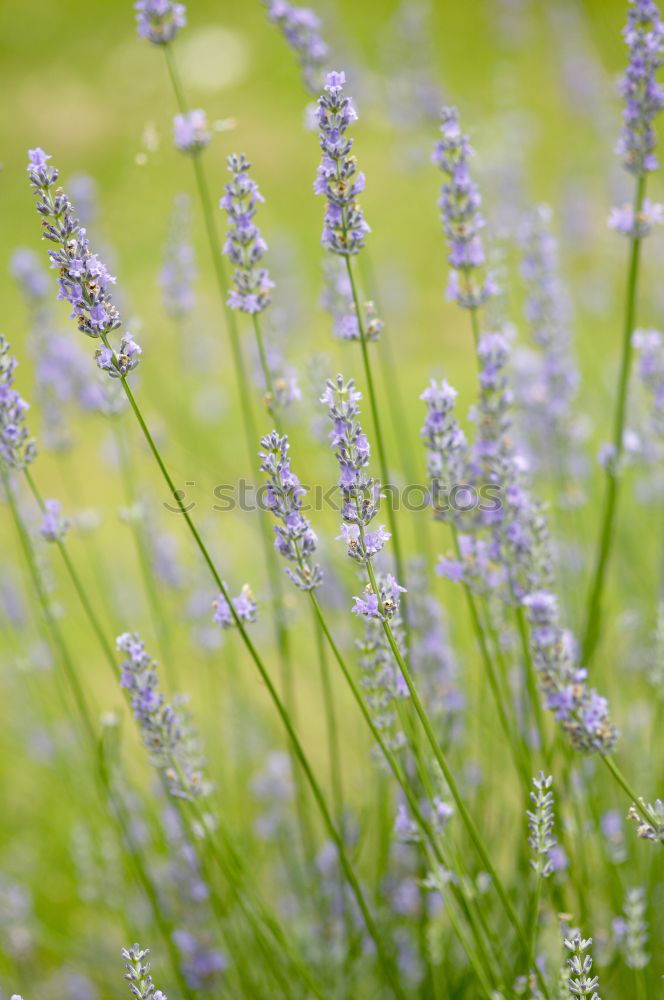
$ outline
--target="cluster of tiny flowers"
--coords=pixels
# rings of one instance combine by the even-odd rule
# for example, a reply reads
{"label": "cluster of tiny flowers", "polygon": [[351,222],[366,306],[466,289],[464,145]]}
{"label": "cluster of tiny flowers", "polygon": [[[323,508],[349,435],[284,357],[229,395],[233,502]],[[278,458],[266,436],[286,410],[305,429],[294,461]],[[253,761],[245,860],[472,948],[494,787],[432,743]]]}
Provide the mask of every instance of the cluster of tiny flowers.
{"label": "cluster of tiny flowers", "polygon": [[633,969],[643,969],[648,965],[650,958],[646,951],[648,933],[645,912],[646,906],[644,889],[639,887],[628,889],[624,904],[624,917],[620,917],[613,921],[613,931],[623,950],[626,965]]}
{"label": "cluster of tiny flowers", "polygon": [[639,799],[640,804],[648,817],[647,823],[637,808],[633,805],[629,808],[628,818],[637,822],[637,836],[642,839],[664,843],[664,801],[658,799],[652,804]]}
{"label": "cluster of tiny flowers", "polygon": [[322,238],[322,244],[334,253],[347,256],[357,254],[364,245],[366,233],[370,231],[356,198],[366,185],[363,173],[357,171],[356,159],[351,153],[353,140],[346,136],[347,127],[358,118],[351,98],[342,94],[346,75],[342,72],[329,72],[327,76],[323,94],[318,98],[317,115],[320,132],[320,143],[323,155],[314,186],[315,193],[325,196],[327,201]]}
{"label": "cluster of tiny flowers", "polygon": [[242,623],[246,624],[256,622],[257,605],[249,584],[244,584],[239,595],[231,600],[235,615],[224,595],[220,593],[213,603],[213,621],[225,628],[230,628],[237,624],[236,617]]}
{"label": "cluster of tiny flowers", "polygon": [[166,702],[164,696],[159,690],[159,681],[155,663],[146,651],[144,644],[136,633],[123,633],[116,641],[117,649],[126,656],[120,667],[120,684],[129,694],[134,717],[138,725],[144,745],[148,751],[153,765],[163,773],[168,783],[170,793],[177,797],[191,799],[204,793],[205,787],[195,744],[186,719],[171,705]]}
{"label": "cluster of tiny flowers", "polygon": [[256,183],[249,175],[250,163],[244,154],[231,154],[228,158],[228,169],[234,178],[225,187],[225,193],[220,202],[220,207],[226,211],[229,225],[224,251],[235,268],[233,279],[236,288],[230,290],[228,296],[228,307],[250,314],[261,313],[270,303],[270,291],[274,286],[267,270],[259,265],[268,247],[254,222],[257,204],[264,201]]}
{"label": "cluster of tiny flowers", "polygon": [[523,364],[522,378],[517,383],[517,401],[524,412],[523,429],[530,445],[529,452],[536,458],[548,452],[550,443],[554,443],[558,450],[569,435],[570,406],[578,389],[579,377],[571,352],[566,299],[558,273],[558,248],[550,227],[551,211],[545,206],[538,206],[525,220],[521,228],[520,239],[523,254],[521,268],[526,288],[525,312],[533,341],[539,350],[533,364]]}
{"label": "cluster of tiny flowers", "polygon": [[454,508],[449,502],[451,491],[462,484],[466,473],[467,451],[466,437],[455,416],[454,409],[457,391],[443,379],[439,385],[434,379],[419,397],[427,406],[427,415],[420,433],[427,450],[427,466],[431,487],[431,500],[435,517],[443,521],[453,521],[456,515]]}
{"label": "cluster of tiny flowers", "polygon": [[[105,338],[121,325],[120,315],[110,296],[109,287],[115,281],[97,255],[91,253],[85,230],[81,226],[65,193],[60,187],[53,190],[59,175],[56,169],[48,165],[49,156],[40,149],[29,150],[28,174],[37,199],[37,210],[42,217],[43,237],[57,245],[60,249],[48,251],[51,265],[59,274],[59,298],[68,301],[73,309],[72,318],[76,318],[80,330],[92,338]],[[106,346],[99,349],[95,356],[99,367],[114,377],[123,377],[138,364],[141,350],[128,333],[123,337],[118,354]]]}
{"label": "cluster of tiny flowers", "polygon": [[54,499],[47,499],[44,504],[44,510],[40,532],[43,538],[50,542],[59,542],[64,538],[69,527],[69,521],[61,516],[61,506],[60,502]]}
{"label": "cluster of tiny flowers", "polygon": [[607,700],[586,684],[587,671],[577,666],[575,644],[571,634],[564,631],[559,624],[558,602],[554,594],[548,591],[536,591],[525,595],[523,602],[530,625],[534,661],[545,697],[547,708],[553,712],[563,728],[569,735],[573,746],[579,750],[607,752],[614,744],[617,737],[616,730],[611,722]]}
{"label": "cluster of tiny flowers", "polygon": [[592,943],[592,939],[582,939],[578,931],[570,938],[565,938],[564,945],[571,953],[571,957],[567,962],[570,972],[568,987],[570,996],[580,998],[584,1000],[601,1000],[596,990],[599,985],[599,980],[597,976],[590,977],[592,966],[592,959],[588,951]]}
{"label": "cluster of tiny flowers", "polygon": [[172,0],[137,0],[133,7],[136,11],[137,31],[138,35],[158,45],[166,45],[174,39],[180,29],[186,25],[186,17],[185,6]]}
{"label": "cluster of tiny flowers", "polygon": [[609,213],[608,222],[609,228],[633,239],[640,239],[648,236],[654,226],[664,222],[664,207],[659,203],[655,203],[646,198],[637,213],[629,202],[619,206],[614,206]]}
{"label": "cluster of tiny flowers", "polygon": [[[398,715],[395,709],[395,703],[409,696],[408,689],[399,670],[395,666],[393,653],[380,621],[380,615],[365,616],[364,635],[355,642],[360,653],[359,664],[361,671],[360,685],[365,692],[367,705],[373,722],[387,748],[398,752],[406,743],[404,734],[400,727]],[[390,625],[395,640],[401,649],[403,641],[400,615],[397,611],[392,618]],[[377,584],[386,597],[391,587],[391,580],[378,573]],[[376,758],[381,761],[382,757],[375,747]]]}
{"label": "cluster of tiny flowers", "polygon": [[169,234],[165,249],[163,264],[159,277],[165,311],[179,322],[194,310],[196,302],[194,283],[197,275],[193,247],[189,239],[190,220],[189,199],[187,195],[179,195],[175,197],[169,230]]}
{"label": "cluster of tiny flowers", "polygon": [[[332,426],[330,438],[340,469],[339,487],[342,497],[342,522],[340,539],[345,542],[349,557],[364,565],[372,561],[391,536],[382,525],[370,531],[366,530],[378,512],[381,493],[380,484],[367,473],[370,454],[369,442],[358,421],[360,392],[356,390],[354,380],[345,381],[339,374],[336,381],[328,380],[321,400],[327,407]],[[354,612],[367,618],[379,618],[385,620],[392,618],[399,606],[399,595],[406,591],[389,574],[377,595],[369,585],[361,597],[355,597]]]}
{"label": "cluster of tiny flowers", "polygon": [[354,597],[353,613],[368,619],[376,619],[382,621],[388,621],[392,619],[398,610],[400,602],[400,594],[406,592],[405,588],[399,585],[396,580],[391,574],[387,574],[382,580],[377,580],[379,593],[375,593],[370,584],[365,587],[364,595]]}
{"label": "cluster of tiny flowers", "polygon": [[25,424],[25,415],[30,406],[13,387],[15,370],[17,365],[16,359],[9,354],[10,345],[0,334],[0,458],[11,467],[20,469],[31,463],[36,456],[36,446]]}
{"label": "cluster of tiny flowers", "polygon": [[[338,257],[325,259],[324,266],[325,287],[321,298],[321,305],[332,317],[335,335],[342,341],[356,341],[361,339],[360,329],[349,277],[344,262]],[[384,324],[378,313],[374,301],[368,300],[362,303],[362,318],[364,337],[365,341],[374,341],[378,340]]]}
{"label": "cluster of tiny flowers", "polygon": [[173,120],[173,140],[176,147],[181,153],[194,154],[198,153],[208,146],[212,138],[205,111],[201,109],[194,109],[175,116]]}
{"label": "cluster of tiny flowers", "polygon": [[624,124],[616,152],[622,157],[625,168],[635,176],[642,176],[655,170],[658,165],[654,150],[656,143],[652,121],[664,105],[664,93],[656,81],[656,73],[662,63],[664,31],[657,4],[654,0],[632,0],[624,35],[629,51],[629,63],[619,89],[625,101]]}
{"label": "cluster of tiny flowers", "polygon": [[267,473],[268,479],[264,504],[281,523],[275,525],[275,547],[282,556],[296,565],[294,569],[288,567],[286,571],[291,579],[302,590],[313,590],[322,583],[322,574],[318,565],[312,565],[309,558],[315,550],[318,541],[309,521],[301,512],[302,501],[305,491],[296,475],[292,471],[288,452],[290,446],[286,435],[282,436],[274,431],[261,439],[261,471]]}
{"label": "cluster of tiny flowers", "polygon": [[136,1000],[167,1000],[166,994],[161,991],[155,989],[150,972],[150,966],[147,960],[149,953],[149,949],[141,949],[137,943],[131,948],[122,950],[122,956],[125,962],[126,973],[124,978],[128,981],[131,995]]}
{"label": "cluster of tiny flowers", "polygon": [[460,131],[457,109],[446,107],[441,112],[441,138],[436,145],[432,158],[433,162],[447,175],[448,179],[442,186],[439,204],[443,229],[448,241],[449,251],[448,260],[452,269],[447,290],[448,297],[466,308],[477,308],[497,291],[491,277],[479,282],[473,274],[485,264],[485,256],[480,232],[486,223],[480,211],[481,195],[469,172],[469,160],[472,152],[467,136]]}
{"label": "cluster of tiny flowers", "polygon": [[639,354],[639,362],[638,369],[639,375],[646,389],[652,398],[653,408],[653,423],[658,434],[664,438],[664,339],[661,333],[655,330],[638,330],[633,336],[633,343]]}
{"label": "cluster of tiny flowers", "polygon": [[538,876],[547,877],[552,873],[551,850],[557,845],[553,832],[554,817],[553,812],[553,795],[551,788],[553,781],[552,776],[546,777],[542,771],[539,776],[532,779],[534,790],[529,793],[534,807],[526,813],[528,819],[529,833],[529,843],[534,853],[535,857],[531,859],[531,866]]}
{"label": "cluster of tiny flowers", "polygon": [[313,93],[317,93],[321,87],[324,67],[328,56],[328,47],[321,35],[321,23],[319,18],[310,8],[298,7],[284,0],[265,0],[269,20],[278,26],[286,40],[298,57],[305,85]]}

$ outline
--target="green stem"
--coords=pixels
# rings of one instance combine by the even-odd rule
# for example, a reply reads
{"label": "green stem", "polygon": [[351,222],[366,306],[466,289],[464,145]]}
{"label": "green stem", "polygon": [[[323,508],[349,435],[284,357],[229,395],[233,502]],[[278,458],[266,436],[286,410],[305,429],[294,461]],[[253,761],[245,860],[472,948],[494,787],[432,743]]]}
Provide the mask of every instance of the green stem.
{"label": "green stem", "polygon": [[[105,658],[112,670],[114,680],[117,681],[118,675],[116,658],[111,645],[108,641],[103,628],[87,596],[86,590],[75,568],[64,543],[63,539],[57,539],[56,544],[64,563],[69,577],[72,583],[85,614],[96,636]],[[42,513],[45,511],[45,505],[41,494],[28,468],[26,466],[23,470],[30,489],[37,504]]]}
{"label": "green stem", "polygon": [[[395,755],[385,742],[380,731],[374,723],[358,685],[338,647],[332,635],[314,591],[308,591],[310,599],[319,624],[364,720],[368,727],[388,766],[390,771],[405,795],[414,818],[427,841],[437,862],[447,868],[449,863],[442,852],[439,838],[423,813],[419,802],[411,783],[407,780]],[[471,919],[471,923],[479,948],[484,948],[481,935]],[[456,897],[459,890],[455,884],[451,883],[452,892]],[[469,961],[473,962],[472,954],[468,953]],[[487,964],[491,969],[491,962],[486,958]]]}
{"label": "green stem", "polygon": [[73,662],[50,607],[49,600],[40,576],[32,544],[19,512],[10,478],[3,466],[0,466],[0,473],[14,523],[43,618],[70,687],[87,741],[93,753],[96,749],[96,735],[88,705]]}
{"label": "green stem", "polygon": [[[477,852],[492,880],[507,916],[515,931],[526,954],[528,950],[528,942],[523,928],[512,903],[492,862],[479,831],[462,798],[446,757],[436,738],[409,669],[395,639],[388,621],[383,617],[382,624],[387,640],[407,686],[411,700],[434,756],[447,783],[460,815]],[[380,595],[372,565],[368,561],[367,570],[374,593]],[[541,989],[548,999],[549,993],[541,973],[537,970]]]}
{"label": "green stem", "polygon": [[[345,261],[357,318],[363,364],[368,393],[381,474],[383,484],[389,488],[390,479],[379,414],[362,313],[361,305],[353,273],[350,256],[346,255]],[[401,584],[405,584],[406,579],[394,506],[394,498],[389,496],[387,508],[395,560],[397,578]],[[404,627],[407,633],[406,616],[404,612]]]}
{"label": "green stem", "polygon": [[[474,632],[476,637],[486,674],[488,678],[502,730],[509,746],[515,768],[525,788],[529,788],[531,779],[529,766],[523,755],[523,749],[515,723],[508,718],[505,700],[501,691],[492,657],[488,647],[475,597],[468,583],[464,581],[463,586],[466,602]],[[457,528],[453,523],[451,527],[454,546],[457,559],[461,559],[461,552]]]}
{"label": "green stem", "polygon": [[[614,538],[614,528],[618,499],[621,460],[623,452],[624,434],[633,348],[633,336],[636,320],[637,291],[642,237],[634,236],[631,241],[628,269],[621,363],[619,374],[613,424],[613,454],[606,466],[606,481],[603,514],[598,537],[595,567],[590,587],[586,612],[586,622],[582,643],[582,663],[588,666],[595,650],[600,634],[602,603],[607,570]],[[635,226],[642,211],[646,187],[646,176],[640,176],[637,181],[633,206]]]}
{"label": "green stem", "polygon": [[[130,834],[130,825],[122,821],[121,807],[109,784],[99,756],[97,739],[81,684],[67,646],[50,609],[49,601],[41,580],[31,542],[18,510],[12,486],[5,470],[1,467],[0,472],[14,522],[42,614],[73,694],[93,759],[96,763],[95,772],[100,793],[103,788],[107,795],[101,800],[118,824],[137,876],[150,904],[155,922],[161,933],[172,963],[174,972],[183,994],[189,1000],[193,1000],[193,996],[184,979],[172,938],[172,927],[162,912],[162,907],[138,846],[133,841]],[[26,478],[39,504],[43,508],[29,471],[25,468]],[[81,582],[77,580],[77,592]],[[67,557],[67,566],[71,565]]]}
{"label": "green stem", "polygon": [[547,748],[545,722],[537,682],[537,678],[531,652],[528,627],[522,605],[515,605],[515,611],[516,621],[521,643],[525,666],[526,683],[537,730],[541,751],[548,766],[550,759],[550,748]]}
{"label": "green stem", "polygon": [[[600,758],[614,778],[626,794],[636,809],[648,825],[651,825],[652,821],[641,801],[624,776],[612,757],[607,754],[599,754]],[[660,842],[664,847],[664,842]]]}
{"label": "green stem", "polygon": [[536,954],[539,925],[539,913],[542,885],[543,879],[539,872],[536,876],[536,882],[532,907],[532,915],[530,933],[530,944],[528,956],[529,962],[529,975],[531,970],[535,968],[536,960]]}
{"label": "green stem", "polygon": [[[374,941],[379,959],[387,982],[394,993],[403,998],[401,986],[394,978],[392,957],[386,949],[373,918],[369,910],[357,877],[349,861],[343,840],[333,820],[324,795],[293,725],[287,709],[278,692],[242,621],[238,616],[229,594],[201,537],[173,482],[125,377],[121,381],[128,401],[167,486],[179,508],[195,543],[209,571],[216,586],[228,604],[235,625],[285,728],[291,746],[308,784],[326,829],[337,850],[340,863],[364,920],[368,932]],[[106,336],[101,335],[105,346],[109,347]]]}

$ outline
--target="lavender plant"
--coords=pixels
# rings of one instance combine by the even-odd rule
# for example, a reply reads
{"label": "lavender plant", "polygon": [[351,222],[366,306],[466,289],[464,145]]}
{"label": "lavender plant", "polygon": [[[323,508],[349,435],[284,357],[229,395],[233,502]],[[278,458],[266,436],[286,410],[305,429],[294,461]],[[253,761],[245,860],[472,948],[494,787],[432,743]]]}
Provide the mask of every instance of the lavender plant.
{"label": "lavender plant", "polygon": [[[36,105],[20,86],[9,138],[45,129],[61,148],[76,137],[76,155],[104,163],[99,179],[75,174],[66,194],[48,154],[32,147],[27,170],[48,248],[49,273],[30,250],[14,251],[10,270],[24,301],[15,357],[0,337],[0,537],[6,581],[0,590],[0,770],[8,804],[0,835],[0,975],[31,995],[93,1000],[117,985],[117,940],[153,940],[163,993],[152,982],[146,949],[122,951],[133,997],[382,997],[599,999],[598,968],[606,995],[656,996],[662,969],[657,894],[664,830],[661,796],[661,560],[662,337],[636,322],[636,309],[656,309],[659,202],[656,144],[663,34],[656,0],[626,0],[628,67],[620,87],[625,114],[617,152],[634,188],[630,203],[612,209],[608,226],[628,243],[625,319],[611,431],[598,474],[587,462],[587,442],[601,427],[612,352],[596,339],[611,313],[619,266],[598,237],[595,207],[607,168],[603,65],[593,56],[584,12],[535,13],[523,0],[500,0],[502,25],[509,7],[510,38],[483,32],[483,10],[448,12],[417,0],[401,3],[379,69],[358,57],[370,10],[345,24],[282,0],[264,0],[266,18],[284,38],[315,106],[321,156],[313,193],[305,187],[309,140],[281,109],[285,91],[248,75],[278,43],[264,23],[238,7],[217,27],[172,0],[135,2],[137,34],[163,57],[176,102],[172,150],[162,148],[163,114],[145,124],[157,83],[130,73],[142,49],[112,44],[118,101],[126,78],[133,98],[118,117],[108,101],[87,106],[105,70],[81,58],[80,33],[55,25],[46,68],[59,61]],[[470,144],[454,107],[444,107],[434,163],[444,175],[438,208],[449,252],[448,305],[435,297],[434,211],[423,189],[437,174],[422,167],[449,39],[469,40],[488,84],[467,128],[481,152],[483,203]],[[325,309],[337,340],[321,360],[311,290],[314,194],[324,198]],[[580,113],[558,117],[558,75],[546,85],[538,63],[544,25],[577,34],[561,68]],[[316,354],[315,397],[340,351],[348,355],[323,391],[332,448],[300,399],[298,376]],[[175,204],[160,260],[161,322],[152,316],[156,262],[150,243],[169,204]],[[96,252],[101,190],[122,252]],[[173,193],[179,171],[191,171],[201,215],[195,221]],[[55,294],[79,330],[95,342],[96,371],[56,314]],[[150,768],[122,727],[117,676]],[[429,381],[421,396],[426,469],[416,442],[414,386]],[[588,537],[598,533],[586,607],[573,590],[589,566]],[[223,148],[228,127],[242,129],[253,160]],[[544,181],[554,209],[526,208]],[[97,530],[82,531],[81,508],[95,503]],[[196,267],[198,237],[207,243],[211,270]],[[333,451],[339,476],[333,488],[321,474]],[[18,195],[4,212],[11,247]],[[376,230],[370,261],[364,197]],[[326,35],[347,70],[332,72]],[[354,154],[361,139],[370,192]],[[289,753],[284,752],[268,710],[276,712]],[[268,225],[258,184],[272,193]],[[530,172],[544,149],[550,161],[540,175]],[[365,111],[360,126],[345,76]],[[142,152],[123,148],[143,128]],[[30,32],[36,74],[41,35]],[[607,26],[623,0],[606,0]],[[7,153],[6,187],[13,194],[12,157]],[[564,158],[554,130],[565,121]],[[84,933],[101,942],[91,960]],[[27,411],[23,374],[34,380]],[[130,277],[121,292],[110,270]],[[217,202],[228,220],[221,240]]]}

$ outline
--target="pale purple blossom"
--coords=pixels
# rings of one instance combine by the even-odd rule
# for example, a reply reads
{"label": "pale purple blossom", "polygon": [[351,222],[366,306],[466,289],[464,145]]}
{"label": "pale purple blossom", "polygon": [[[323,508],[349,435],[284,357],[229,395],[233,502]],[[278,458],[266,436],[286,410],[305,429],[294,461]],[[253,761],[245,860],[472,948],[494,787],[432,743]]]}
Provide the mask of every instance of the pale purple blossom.
{"label": "pale purple blossom", "polygon": [[260,265],[267,250],[267,245],[254,221],[257,205],[264,201],[256,183],[249,175],[251,164],[243,154],[231,154],[228,158],[228,169],[232,175],[232,181],[226,184],[225,193],[220,202],[220,207],[226,211],[229,226],[223,251],[234,266],[233,280],[235,287],[228,292],[228,307],[250,314],[256,314],[265,310],[271,301],[270,292],[274,285],[266,268]]}
{"label": "pale purple blossom", "polygon": [[136,11],[137,31],[138,35],[158,45],[166,45],[174,39],[180,29],[186,25],[186,9],[184,4],[175,2],[171,0],[137,0],[133,7]]}
{"label": "pale purple blossom", "polygon": [[357,195],[365,188],[365,175],[357,171],[356,160],[351,154],[353,140],[345,136],[349,125],[358,118],[351,98],[343,94],[346,75],[342,72],[331,72],[327,74],[324,92],[318,100],[318,119],[322,157],[314,187],[315,193],[324,196],[327,200],[322,239],[322,244],[335,254],[349,256],[357,254],[364,245],[366,235],[370,230],[357,200]]}
{"label": "pale purple blossom", "polygon": [[224,628],[229,628],[238,624],[237,619],[244,624],[252,623],[256,620],[257,606],[250,588],[248,584],[244,584],[238,596],[231,600],[235,613],[234,615],[225,596],[221,592],[213,602],[213,620]]}
{"label": "pale purple blossom", "polygon": [[61,516],[62,506],[60,502],[54,499],[47,499],[44,503],[44,508],[40,532],[43,538],[50,542],[60,542],[65,536],[69,526],[69,521]]}
{"label": "pale purple blossom", "polygon": [[173,140],[177,149],[186,154],[198,154],[209,145],[212,135],[209,129],[206,113],[201,109],[194,109],[175,116],[173,120]]}
{"label": "pale purple blossom", "polygon": [[324,67],[328,56],[328,47],[321,34],[321,21],[314,11],[306,7],[299,7],[285,0],[264,0],[269,20],[277,26],[294,52],[299,62],[304,83],[311,93],[318,93],[322,87]]}

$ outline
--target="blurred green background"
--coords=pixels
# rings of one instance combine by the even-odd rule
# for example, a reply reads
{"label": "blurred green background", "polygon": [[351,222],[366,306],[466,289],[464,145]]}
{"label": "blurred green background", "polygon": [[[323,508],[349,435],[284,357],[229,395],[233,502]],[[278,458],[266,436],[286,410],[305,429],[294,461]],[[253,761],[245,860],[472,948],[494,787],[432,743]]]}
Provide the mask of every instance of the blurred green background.
{"label": "blurred green background", "polygon": [[[368,242],[403,398],[413,451],[424,478],[424,456],[417,438],[424,411],[418,397],[431,374],[443,374],[460,390],[462,415],[473,400],[475,369],[466,315],[443,298],[448,271],[436,204],[440,177],[428,160],[437,132],[435,120],[391,121],[390,81],[419,58],[471,135],[490,233],[504,234],[513,207],[543,200],[552,204],[566,278],[573,282],[575,343],[584,375],[581,396],[589,417],[590,458],[607,435],[606,418],[620,342],[625,246],[605,228],[610,205],[629,197],[630,183],[612,154],[622,115],[614,84],[624,65],[624,0],[485,0],[432,2],[423,48],[408,48],[394,22],[400,5],[390,0],[331,1],[311,4],[322,15],[337,68],[349,67],[360,118],[353,130],[356,154],[368,178],[362,205],[373,231]],[[39,437],[39,400],[32,398],[25,305],[9,272],[9,256],[18,245],[46,254],[25,172],[26,148],[39,145],[51,154],[63,180],[85,171],[99,184],[99,215],[90,234],[111,250],[120,309],[144,352],[136,383],[148,420],[156,429],[177,484],[186,489],[234,592],[248,580],[261,600],[268,596],[253,515],[214,512],[213,487],[248,474],[224,326],[195,200],[192,204],[199,275],[196,317],[178,332],[163,310],[157,282],[174,194],[193,191],[190,164],[170,144],[174,101],[161,52],[135,37],[132,5],[116,0],[94,3],[72,0],[6,0],[0,8],[1,172],[3,252],[0,268],[1,327],[21,361],[17,387],[35,406],[30,421]],[[257,0],[230,3],[195,0],[175,49],[191,105],[203,107],[218,127],[205,159],[215,203],[225,184],[225,156],[232,150],[247,152],[266,201],[258,221],[271,249],[268,263],[278,284],[273,298],[287,319],[285,354],[298,369],[304,402],[290,419],[295,465],[309,481],[334,482],[333,458],[315,435],[320,374],[359,374],[359,354],[334,340],[319,298],[322,285],[321,202],[311,190],[319,157],[317,136],[303,128],[305,95],[294,59]],[[69,814],[59,779],[50,783],[39,755],[27,754],[18,735],[25,723],[26,689],[5,676],[0,738],[4,820],[0,825],[0,871],[38,870],[49,962],[83,932],[85,913],[74,906],[67,866]],[[154,640],[127,525],[118,514],[124,497],[103,417],[76,418],[76,449],[63,459],[44,452],[34,469],[44,494],[61,497],[68,511],[95,508],[101,522],[93,537],[74,533],[70,546],[110,627],[136,628]],[[612,668],[629,657],[630,630],[623,627],[633,607],[654,608],[659,575],[657,547],[642,544],[653,527],[638,504],[630,520],[621,518],[602,671],[603,689],[615,695],[623,684]],[[200,706],[209,695],[223,700],[224,679],[217,657],[192,645],[176,595],[169,602],[180,672]],[[65,627],[90,678],[98,711],[118,706],[119,696],[98,673],[96,650],[64,580],[56,579]],[[297,689],[303,731],[314,757],[322,753],[311,635],[299,639]],[[193,563],[178,517],[163,510],[164,491],[132,426],[135,467],[156,521],[175,536],[184,562]],[[553,515],[586,569],[597,516],[600,477],[596,470],[584,508]],[[644,265],[642,322],[656,326],[663,300],[657,264],[662,238],[653,235]],[[315,517],[325,562],[334,561],[349,588],[355,586],[352,568],[335,542],[336,519],[329,510]],[[3,620],[3,664],[20,667],[35,687],[32,653]],[[223,664],[240,672],[248,700],[260,705],[261,693],[231,641],[224,644]],[[4,517],[0,531],[6,575],[21,581],[14,538]],[[576,626],[587,574],[581,572],[566,590],[568,618]],[[462,639],[466,625],[457,622],[461,598],[441,581],[437,588]],[[504,305],[508,319],[522,325],[520,283],[512,280]],[[220,719],[211,713],[200,720],[208,745],[221,753]],[[624,718],[614,698],[617,721],[628,742],[639,726],[639,708]],[[264,649],[271,645],[270,623],[259,620],[255,630]],[[499,265],[513,277],[514,253],[507,246]],[[107,590],[93,563],[101,551],[106,565]],[[52,822],[59,836],[43,851],[44,830]],[[352,794],[360,795],[362,776],[348,771]],[[303,614],[295,594],[290,599],[295,620]],[[349,643],[353,623],[338,616]],[[319,356],[315,376],[306,373],[312,356]],[[661,182],[655,176],[651,195],[661,196]],[[381,384],[382,406],[389,409],[390,397]],[[412,550],[412,519],[404,519]],[[96,345],[79,336],[91,356]]]}

